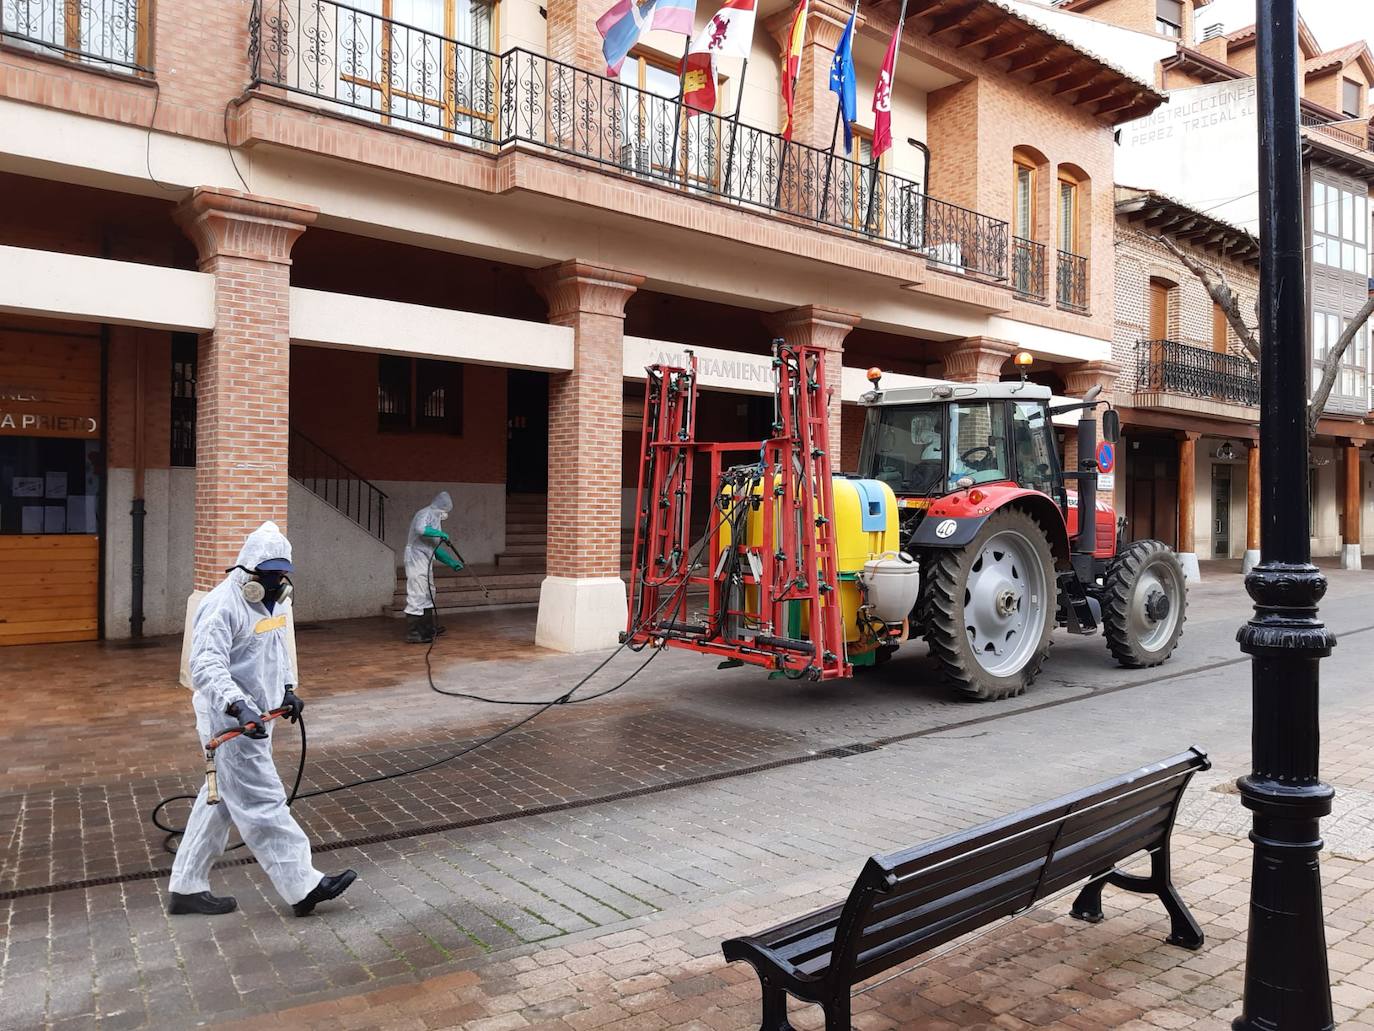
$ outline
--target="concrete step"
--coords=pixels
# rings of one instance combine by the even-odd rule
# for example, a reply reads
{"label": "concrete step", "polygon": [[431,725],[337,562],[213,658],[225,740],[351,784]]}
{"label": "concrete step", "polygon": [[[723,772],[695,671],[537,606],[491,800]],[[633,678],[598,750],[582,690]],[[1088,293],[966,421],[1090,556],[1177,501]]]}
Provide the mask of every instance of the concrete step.
{"label": "concrete step", "polygon": [[536,554],[506,554],[498,555],[496,559],[497,567],[501,570],[537,569],[542,573],[547,564],[547,552],[542,550]]}
{"label": "concrete step", "polygon": [[507,534],[537,533],[542,535],[547,533],[547,520],[531,520],[523,519],[519,521],[508,520],[506,527]]}
{"label": "concrete step", "polygon": [[545,546],[547,535],[543,530],[525,531],[513,531],[507,527],[506,540],[507,551],[514,545],[532,545]]}
{"label": "concrete step", "polygon": [[545,555],[547,551],[546,543],[541,540],[537,542],[508,544],[500,557],[511,556],[522,556]]}

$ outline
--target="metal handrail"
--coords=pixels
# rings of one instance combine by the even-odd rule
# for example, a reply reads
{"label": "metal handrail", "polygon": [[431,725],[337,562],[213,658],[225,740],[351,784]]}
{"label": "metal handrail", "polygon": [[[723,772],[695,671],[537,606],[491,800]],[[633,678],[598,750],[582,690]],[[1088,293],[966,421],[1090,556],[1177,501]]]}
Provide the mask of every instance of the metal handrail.
{"label": "metal handrail", "polygon": [[150,51],[143,37],[148,20],[140,15],[140,8],[151,0],[0,0],[0,39],[58,54],[77,61],[85,61],[146,74],[152,70],[139,59]]}
{"label": "metal handrail", "polygon": [[659,95],[519,47],[496,53],[330,0],[254,0],[249,44],[253,83],[308,95],[353,112],[496,152],[512,147],[532,145],[692,193],[856,234],[919,253],[935,266],[1000,282],[1008,279],[1009,223],[926,195],[918,182],[714,113],[692,113],[678,98]]}
{"label": "metal handrail", "polygon": [[1059,249],[1057,253],[1057,303],[1059,308],[1079,313],[1089,312],[1088,267],[1088,257]]}
{"label": "metal handrail", "polygon": [[1013,235],[1011,243],[1011,284],[1013,289],[1019,296],[1040,301],[1046,300],[1046,248],[1044,244]]}
{"label": "metal handrail", "polygon": [[291,477],[381,541],[385,542],[385,513],[387,494],[324,448],[293,427],[290,432],[288,459],[288,472]]}
{"label": "metal handrail", "polygon": [[1137,377],[1136,390],[1177,394],[1249,406],[1257,406],[1259,402],[1259,366],[1245,358],[1188,345],[1172,339],[1140,340],[1137,344]]}
{"label": "metal handrail", "polygon": [[[1358,118],[1333,120],[1303,112],[1301,116],[1302,127],[1313,129],[1352,149],[1369,151],[1374,149],[1369,138],[1369,119]],[[1342,127],[1347,125],[1357,125],[1364,130],[1363,135]]]}

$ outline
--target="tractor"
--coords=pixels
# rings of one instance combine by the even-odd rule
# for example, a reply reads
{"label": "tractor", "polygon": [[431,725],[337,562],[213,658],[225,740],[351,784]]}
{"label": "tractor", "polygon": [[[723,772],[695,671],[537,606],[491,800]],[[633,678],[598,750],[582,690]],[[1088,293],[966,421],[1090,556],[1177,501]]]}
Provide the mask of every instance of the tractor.
{"label": "tractor", "polygon": [[[824,351],[774,341],[774,435],[765,441],[706,443],[695,440],[696,361],[648,368],[625,644],[680,647],[721,657],[725,666],[752,664],[793,679],[833,680],[884,663],[906,643],[922,636],[944,675],[961,696],[984,701],[1018,696],[1034,681],[1048,653],[1055,624],[1077,634],[1104,633],[1110,652],[1123,667],[1150,667],[1164,662],[1176,647],[1185,617],[1187,584],[1176,553],[1157,540],[1125,541],[1125,524],[1097,494],[1097,390],[1073,403],[1052,407],[1050,389],[1027,381],[881,388],[881,370],[871,370],[857,475],[833,473],[830,464]],[[1078,470],[1061,470],[1052,419],[1078,409]],[[708,525],[695,536],[692,486],[704,471],[711,482]],[[1120,418],[1108,404],[1101,417],[1105,441],[1116,443]]]}

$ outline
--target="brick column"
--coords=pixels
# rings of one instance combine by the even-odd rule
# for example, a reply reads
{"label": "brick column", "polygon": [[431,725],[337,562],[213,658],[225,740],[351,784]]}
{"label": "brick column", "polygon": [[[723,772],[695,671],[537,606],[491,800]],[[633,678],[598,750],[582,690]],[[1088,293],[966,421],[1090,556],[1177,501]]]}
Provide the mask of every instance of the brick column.
{"label": "brick column", "polygon": [[974,383],[999,381],[1005,363],[1021,349],[1012,342],[983,337],[970,337],[959,342],[957,348],[944,357],[943,368],[944,378],[956,382]]}
{"label": "brick column", "polygon": [[549,57],[601,75],[606,71],[606,61],[601,49],[601,38],[595,23],[610,5],[593,3],[588,0],[546,0],[546,17],[547,51]]}
{"label": "brick column", "polygon": [[1260,560],[1260,450],[1258,441],[1251,441],[1247,458],[1246,546],[1242,564],[1242,573],[1248,573]]}
{"label": "brick column", "polygon": [[194,588],[203,592],[217,584],[236,557],[246,536],[268,519],[287,529],[289,405],[289,257],[294,242],[316,218],[316,209],[216,188],[200,187],[177,210],[176,219],[198,248],[200,270],[215,277],[215,329],[201,336],[198,351]]}
{"label": "brick column", "polygon": [[841,472],[842,442],[841,396],[842,391],[843,345],[848,334],[862,319],[857,314],[811,305],[807,305],[771,314],[766,320],[770,331],[793,346],[807,345],[825,349],[825,376],[829,397],[827,401],[829,448],[832,472]]}
{"label": "brick column", "polygon": [[[1121,372],[1121,365],[1108,361],[1088,361],[1074,364],[1063,373],[1066,395],[1073,397],[1082,397],[1094,386],[1102,386],[1101,398],[1111,401],[1114,385]],[[1064,468],[1070,470],[1077,468],[1078,458],[1077,434],[1075,429],[1066,434]],[[1101,409],[1095,409],[1092,413],[1098,425],[1098,438],[1101,438]]]}
{"label": "brick column", "polygon": [[622,434],[623,430],[623,325],[625,304],[643,282],[643,276],[577,261],[567,261],[532,273],[531,280],[549,305],[549,321],[574,331],[574,367],[572,372],[550,375],[549,412],[548,573],[542,586],[535,643],[562,651],[584,651],[614,646],[627,618],[626,587],[620,576]]}
{"label": "brick column", "polygon": [[1177,551],[1187,579],[1193,583],[1201,579],[1195,547],[1196,445],[1200,433],[1192,431],[1180,431],[1178,435],[1179,453],[1178,497],[1178,538]]}
{"label": "brick column", "polygon": [[[837,97],[829,91],[829,74],[835,51],[850,14],[850,5],[831,3],[826,0],[812,0],[809,10],[800,71],[795,90],[793,141],[829,150],[834,129]],[[779,11],[764,24],[778,47],[780,69],[785,72],[785,61],[795,3]],[[785,112],[779,92],[779,128],[781,129]],[[857,20],[856,30],[863,27],[865,20],[862,12]],[[844,156],[842,135],[836,153]]]}
{"label": "brick column", "polygon": [[1362,493],[1361,441],[1348,439],[1343,442],[1344,469],[1343,534],[1343,546],[1341,556],[1341,569],[1362,569],[1361,543],[1362,539],[1361,515]]}

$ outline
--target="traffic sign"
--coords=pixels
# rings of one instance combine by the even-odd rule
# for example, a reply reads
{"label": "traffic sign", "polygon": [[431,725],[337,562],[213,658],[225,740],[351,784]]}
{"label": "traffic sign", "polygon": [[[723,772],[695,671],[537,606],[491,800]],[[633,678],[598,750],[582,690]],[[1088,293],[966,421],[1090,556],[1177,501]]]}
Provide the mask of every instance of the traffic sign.
{"label": "traffic sign", "polygon": [[1098,446],[1096,457],[1100,473],[1111,473],[1114,468],[1115,456],[1113,444],[1108,441],[1101,441]]}

